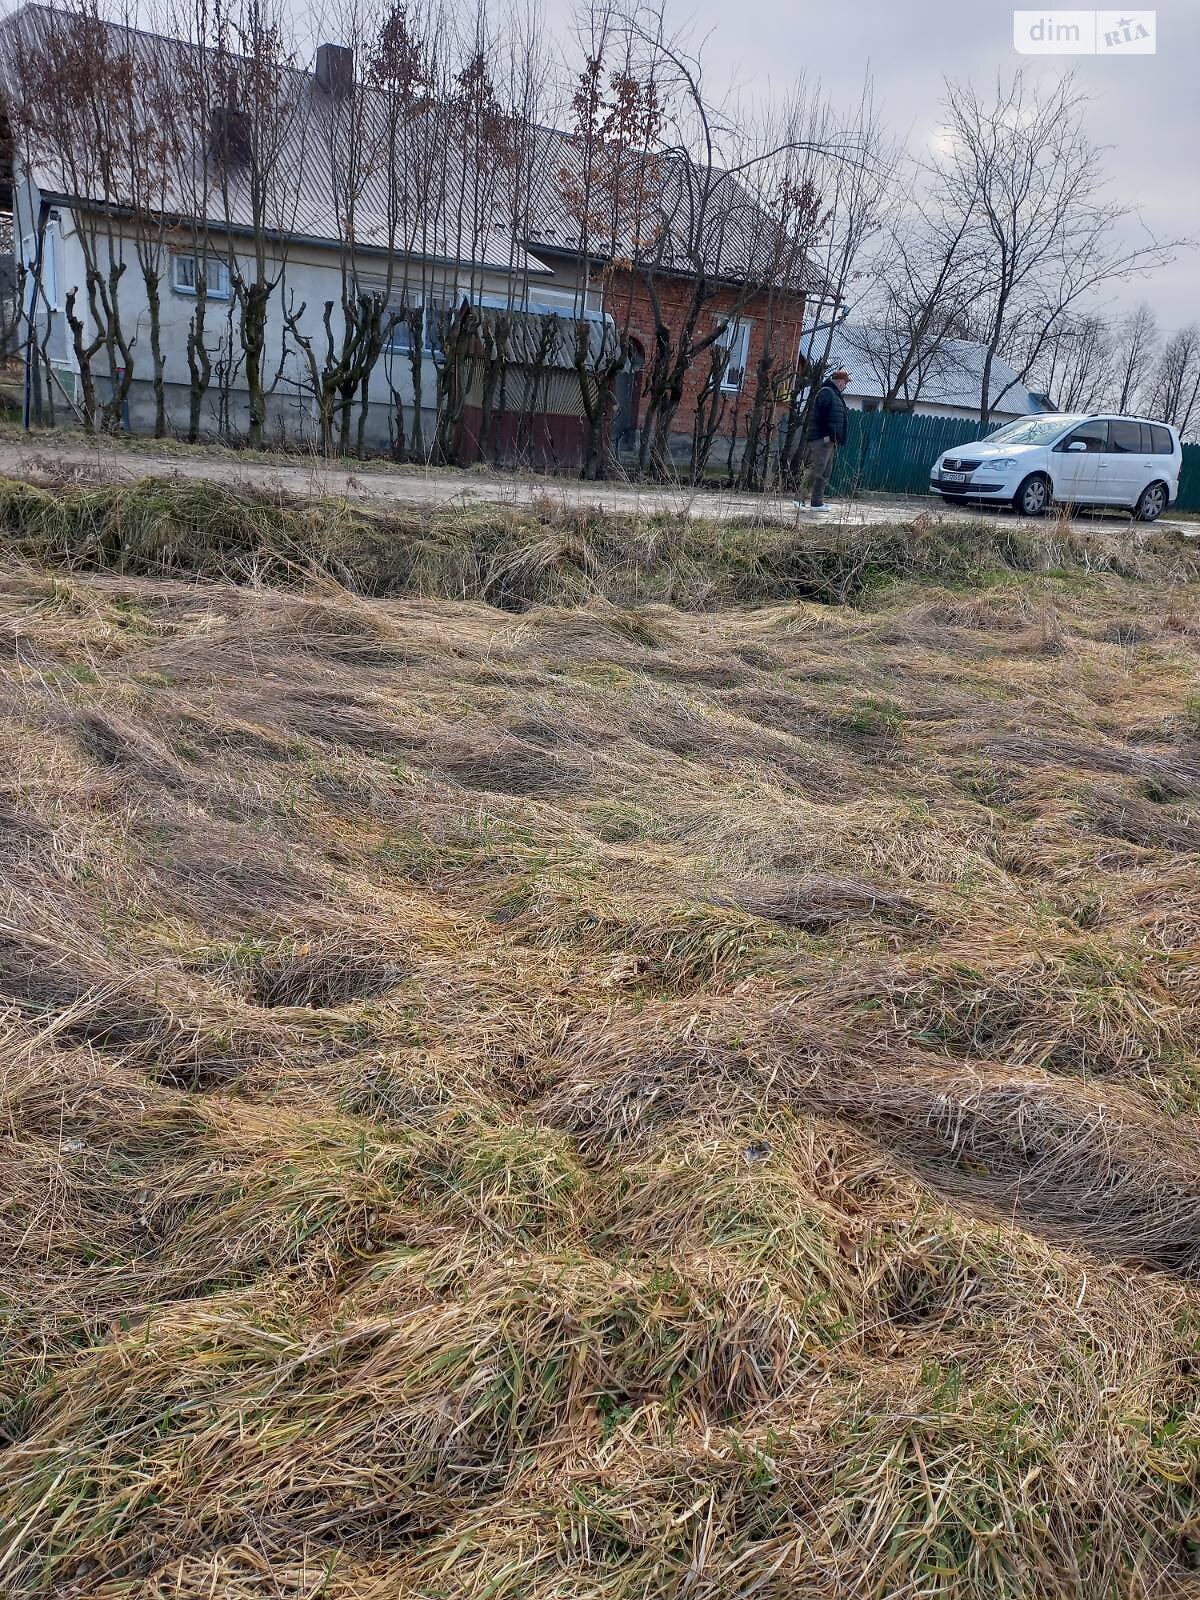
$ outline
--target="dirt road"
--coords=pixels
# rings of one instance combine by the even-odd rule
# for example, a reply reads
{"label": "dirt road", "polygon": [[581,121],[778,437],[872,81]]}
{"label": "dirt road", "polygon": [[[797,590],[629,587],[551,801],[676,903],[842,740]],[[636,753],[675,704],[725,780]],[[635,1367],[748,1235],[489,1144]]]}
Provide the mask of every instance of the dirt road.
{"label": "dirt road", "polygon": [[[389,505],[529,504],[548,499],[568,507],[597,507],[608,512],[676,513],[700,519],[753,521],[780,517],[869,524],[910,518],[922,513],[947,522],[977,520],[981,510],[952,508],[931,497],[880,496],[836,501],[833,517],[826,519],[796,505],[791,497],[745,495],[726,491],[586,483],[544,478],[519,478],[473,471],[429,470],[375,466],[354,471],[286,457],[267,462],[200,450],[131,448],[99,442],[95,445],[4,441],[0,441],[0,474],[30,478],[63,473],[93,474],[116,479],[158,475],[243,483],[261,489],[280,489],[298,496],[336,496]],[[1119,518],[1076,517],[1078,527],[1099,526],[1111,532],[1122,525]],[[1163,518],[1158,525],[1200,535],[1200,524]],[[1012,513],[983,508],[983,515],[1011,517]]]}

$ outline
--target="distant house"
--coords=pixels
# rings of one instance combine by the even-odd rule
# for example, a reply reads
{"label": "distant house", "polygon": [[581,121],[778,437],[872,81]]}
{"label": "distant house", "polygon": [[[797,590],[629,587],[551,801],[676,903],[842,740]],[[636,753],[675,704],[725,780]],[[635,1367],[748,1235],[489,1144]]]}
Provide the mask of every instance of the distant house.
{"label": "distant house", "polygon": [[[925,415],[974,419],[979,415],[986,347],[976,342],[944,338],[911,358],[908,340],[870,326],[842,323],[831,332],[805,333],[800,347],[807,358],[822,360],[826,371],[845,366],[852,376],[844,398],[852,408],[868,411],[881,409],[886,395],[900,382],[890,408]],[[992,363],[990,387],[992,420],[999,422],[1053,409],[1047,396],[1031,392],[1007,363],[997,356]]]}
{"label": "distant house", "polygon": [[[681,159],[656,160],[660,189],[654,204],[655,246],[641,255],[654,257],[653,273],[633,267],[640,251],[632,238],[589,242],[595,280],[603,284],[603,309],[631,336],[631,364],[618,385],[617,437],[632,449],[642,420],[644,379],[655,349],[657,313],[675,330],[685,316],[700,267],[706,284],[705,304],[693,337],[698,343],[723,326],[718,344],[728,352],[715,413],[717,439],[736,448],[755,398],[759,366],[768,350],[776,366],[774,415],[785,406],[805,320],[834,298],[827,278],[802,250],[780,251],[780,236],[745,184],[726,172],[716,173],[707,197],[707,220],[698,219],[697,172]],[[543,128],[540,168],[544,178],[519,243],[567,284],[577,283],[581,245],[579,211],[570,198],[584,184],[578,143],[563,130]],[[692,420],[705,395],[710,363],[702,357],[692,365],[686,377],[671,447],[683,459],[691,448]]]}

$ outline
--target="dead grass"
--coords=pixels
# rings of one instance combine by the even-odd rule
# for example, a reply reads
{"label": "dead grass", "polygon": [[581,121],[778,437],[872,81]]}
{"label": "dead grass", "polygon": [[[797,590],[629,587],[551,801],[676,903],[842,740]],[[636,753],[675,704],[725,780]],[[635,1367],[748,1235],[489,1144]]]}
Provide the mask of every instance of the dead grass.
{"label": "dead grass", "polygon": [[[608,516],[601,511],[546,505],[371,511],[343,500],[300,500],[213,481],[147,478],[128,483],[36,485],[0,479],[0,519],[8,548],[23,558],[78,570],[113,570],[133,575],[173,573],[246,582],[295,582],[323,572],[363,594],[477,599],[517,612],[535,604],[564,608],[596,600],[607,605],[616,627],[630,628],[628,607],[660,602],[692,610],[789,598],[857,602],[900,576],[963,582],[999,573],[1072,569],[1192,579],[1197,563],[1189,543],[1174,533],[1148,533],[1135,549],[1127,537],[1057,528],[1043,534],[991,521],[947,527],[924,519],[863,527],[738,526],[665,516]],[[635,622],[634,642],[654,646],[653,626]]]}
{"label": "dead grass", "polygon": [[506,512],[437,515],[405,530],[330,508],[205,501],[180,485],[5,492],[7,526],[26,556],[0,576],[0,1592],[97,1600],[843,1600],[1161,1600],[1195,1594],[1200,1545],[1200,855],[1194,585],[1175,550],[942,546],[922,531],[798,550],[786,533],[529,522]]}

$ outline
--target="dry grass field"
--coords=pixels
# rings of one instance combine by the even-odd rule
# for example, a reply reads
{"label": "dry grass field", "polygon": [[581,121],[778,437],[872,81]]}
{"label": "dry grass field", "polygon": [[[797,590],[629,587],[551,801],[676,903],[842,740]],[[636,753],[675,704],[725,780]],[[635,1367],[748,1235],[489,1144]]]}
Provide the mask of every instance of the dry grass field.
{"label": "dry grass field", "polygon": [[36,490],[2,484],[0,803],[0,1593],[112,1600],[1133,1600],[1200,1592],[1200,581],[1183,544],[910,528],[856,533],[570,525],[493,511],[383,527],[328,507],[273,506],[176,486]]}

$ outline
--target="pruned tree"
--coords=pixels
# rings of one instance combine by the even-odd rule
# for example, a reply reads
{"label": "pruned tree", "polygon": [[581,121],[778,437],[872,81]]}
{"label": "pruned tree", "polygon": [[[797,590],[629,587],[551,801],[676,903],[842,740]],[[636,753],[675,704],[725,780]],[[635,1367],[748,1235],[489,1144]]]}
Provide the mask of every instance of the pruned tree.
{"label": "pruned tree", "polygon": [[128,204],[132,242],[146,303],[146,319],[150,352],[155,438],[163,438],[167,434],[166,365],[163,337],[163,289],[169,266],[168,243],[174,228],[173,217],[178,208],[176,179],[181,153],[189,138],[188,123],[178,115],[178,48],[168,39],[136,32],[131,11],[122,23],[133,71],[118,73],[115,86],[125,97],[109,108],[117,137],[125,142],[122,165],[128,176]]}
{"label": "pruned tree", "polygon": [[[424,370],[427,353],[432,354],[428,318],[432,316],[433,280],[445,203],[445,162],[437,113],[443,32],[436,13],[431,15],[419,3],[391,4],[379,19],[367,51],[367,81],[376,96],[385,131],[387,211],[395,220],[395,250],[390,265],[388,319],[391,328],[380,354],[390,393],[395,454],[423,460],[427,453],[424,434]],[[412,411],[407,423],[402,379],[412,386]]]}
{"label": "pruned tree", "polygon": [[307,388],[314,400],[322,452],[348,454],[357,402],[357,449],[364,450],[371,380],[385,346],[407,309],[393,304],[400,219],[396,158],[400,99],[395,93],[395,73],[406,74],[408,65],[390,55],[388,40],[394,32],[394,12],[378,26],[355,0],[347,0],[337,17],[338,46],[324,45],[318,54],[308,114],[308,154],[328,200],[336,234],[336,298],[327,298],[313,313],[290,292],[283,313],[284,324],[302,358]]}
{"label": "pruned tree", "polygon": [[272,0],[240,0],[227,12],[218,0],[213,13],[212,96],[207,157],[214,165],[224,225],[223,236],[238,317],[238,338],[247,392],[247,442],[253,449],[264,444],[267,408],[269,311],[284,276],[290,239],[294,236],[306,162],[310,99],[306,79],[298,69],[282,15]]}
{"label": "pruned tree", "polygon": [[[10,115],[19,132],[23,156],[31,170],[45,169],[55,187],[81,198],[72,215],[84,265],[83,284],[71,284],[66,290],[64,309],[80,379],[82,420],[85,430],[118,431],[134,373],[135,327],[130,326],[122,290],[127,268],[127,219],[133,204],[129,137],[112,113],[114,104],[127,105],[134,96],[139,73],[129,30],[110,25],[100,14],[96,0],[66,0],[60,7],[31,9],[21,16],[7,55]],[[108,393],[102,397],[97,381],[107,381]],[[42,255],[35,275],[42,279]],[[36,288],[44,296],[44,280]]]}
{"label": "pruned tree", "polygon": [[546,128],[556,119],[560,105],[560,91],[541,13],[529,8],[509,15],[499,54],[496,88],[506,109],[506,142],[503,164],[493,169],[496,191],[493,210],[495,225],[494,241],[503,241],[507,255],[505,303],[481,319],[480,338],[483,375],[479,451],[499,464],[505,449],[511,448],[511,435],[503,448],[497,423],[500,413],[511,415],[522,403],[522,390],[529,379],[529,353],[539,345],[534,326],[543,316],[528,309],[537,288],[526,244],[534,231],[546,185],[551,181],[554,144],[546,136]]}

